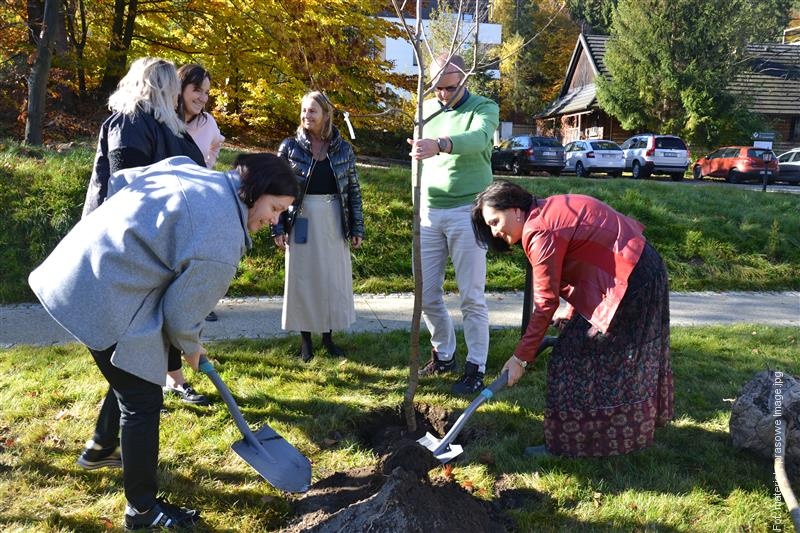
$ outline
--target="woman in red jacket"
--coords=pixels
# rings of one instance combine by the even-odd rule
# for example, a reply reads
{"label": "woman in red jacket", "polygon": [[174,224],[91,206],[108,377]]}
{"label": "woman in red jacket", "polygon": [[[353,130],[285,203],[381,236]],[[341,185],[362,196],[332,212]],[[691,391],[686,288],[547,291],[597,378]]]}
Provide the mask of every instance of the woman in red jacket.
{"label": "woman in red jacket", "polygon": [[[515,385],[533,359],[551,321],[561,332],[548,364],[546,404],[544,423],[545,445],[526,449],[526,455],[550,454],[594,457],[623,454],[651,445],[655,426],[667,423],[673,417],[673,381],[669,353],[669,293],[666,267],[658,254],[643,237],[644,226],[593,197],[570,194],[537,199],[521,186],[498,180],[477,196],[471,213],[476,239],[494,251],[509,251],[511,246],[520,242],[533,270],[533,306],[526,332],[503,368],[509,371],[509,386]],[[569,304],[554,322],[561,297]]]}

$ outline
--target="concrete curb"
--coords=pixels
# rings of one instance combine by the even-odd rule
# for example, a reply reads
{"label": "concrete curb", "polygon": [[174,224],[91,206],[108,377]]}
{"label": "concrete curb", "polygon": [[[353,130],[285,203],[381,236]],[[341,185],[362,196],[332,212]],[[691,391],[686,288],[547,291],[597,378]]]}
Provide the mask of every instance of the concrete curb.
{"label": "concrete curb", "polygon": [[[688,326],[745,323],[800,327],[800,292],[695,292],[691,293],[670,293],[671,324],[675,326]],[[203,340],[247,339],[280,337],[288,334],[281,329],[282,297],[277,297],[223,298],[215,308],[220,321],[204,323]],[[0,305],[0,349],[20,344],[39,345],[61,344],[75,341],[44,310],[40,304]],[[360,294],[355,296],[357,320],[351,328],[351,332],[381,332],[395,330],[409,330],[413,311],[413,295],[409,293],[397,294]],[[522,292],[487,293],[491,326],[495,328],[520,327],[523,296]],[[461,327],[458,294],[448,294],[445,299],[456,326]]]}

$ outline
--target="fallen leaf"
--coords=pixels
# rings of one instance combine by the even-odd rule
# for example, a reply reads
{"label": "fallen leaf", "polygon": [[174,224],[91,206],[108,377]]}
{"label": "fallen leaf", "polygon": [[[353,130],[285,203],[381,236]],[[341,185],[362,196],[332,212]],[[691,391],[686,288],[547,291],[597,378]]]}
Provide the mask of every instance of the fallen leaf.
{"label": "fallen leaf", "polygon": [[324,438],[326,439],[323,439],[323,445],[327,447],[330,447],[335,446],[338,442],[337,440],[328,438]]}
{"label": "fallen leaf", "polygon": [[468,480],[462,483],[462,486],[467,492],[472,493],[475,491],[474,483]]}
{"label": "fallen leaf", "polygon": [[57,420],[66,419],[71,419],[76,418],[67,410],[66,409],[59,411],[55,416],[56,421]]}
{"label": "fallen leaf", "polygon": [[101,525],[107,530],[110,530],[114,529],[115,525],[114,521],[113,521],[107,517],[101,517],[100,520]]}
{"label": "fallen leaf", "polygon": [[454,479],[453,469],[452,465],[448,463],[443,466],[443,471],[445,478],[449,479],[450,480]]}

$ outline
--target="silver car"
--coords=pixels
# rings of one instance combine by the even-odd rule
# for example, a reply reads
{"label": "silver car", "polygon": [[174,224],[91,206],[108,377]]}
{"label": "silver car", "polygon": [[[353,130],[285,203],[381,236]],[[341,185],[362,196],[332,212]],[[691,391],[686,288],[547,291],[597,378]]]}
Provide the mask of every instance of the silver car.
{"label": "silver car", "polygon": [[795,184],[800,184],[800,148],[795,148],[778,156],[779,172],[777,180],[786,181]]}
{"label": "silver car", "polygon": [[668,175],[675,181],[682,180],[690,162],[689,150],[683,140],[676,136],[646,133],[633,136],[624,142],[621,147],[625,155],[625,169],[630,170],[634,179],[646,178],[654,174]]}
{"label": "silver car", "polygon": [[624,155],[621,147],[611,140],[593,140],[574,141],[566,145],[565,150],[566,165],[563,172],[575,173],[579,177],[587,177],[592,173],[605,173],[614,177],[621,176],[625,164]]}

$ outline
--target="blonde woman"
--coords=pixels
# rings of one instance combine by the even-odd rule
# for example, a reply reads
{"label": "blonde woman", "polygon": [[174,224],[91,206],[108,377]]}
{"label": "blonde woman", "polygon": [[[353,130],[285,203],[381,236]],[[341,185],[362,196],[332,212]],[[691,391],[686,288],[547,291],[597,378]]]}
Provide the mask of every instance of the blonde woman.
{"label": "blonde woman", "polygon": [[[174,64],[163,59],[152,57],[143,57],[133,62],[129,70],[119,83],[117,89],[109,98],[108,107],[113,113],[101,126],[92,176],[88,188],[82,216],[87,216],[102,204],[108,195],[108,182],[111,175],[120,170],[152,164],[173,156],[187,156],[200,166],[205,166],[205,157],[186,130],[186,125],[176,111],[181,90],[181,84]],[[181,371],[182,361],[180,351],[173,348],[170,352],[169,371],[175,373],[174,378],[170,378],[165,392],[177,394],[184,402],[199,405],[207,405],[208,398],[196,392],[186,381]],[[95,462],[82,456],[78,463],[85,468],[95,468]],[[86,455],[95,449],[95,443],[88,442]]]}
{"label": "blonde woman", "polygon": [[364,238],[364,226],[361,191],[355,166],[355,155],[351,145],[343,139],[332,122],[334,109],[322,92],[315,91],[305,94],[301,102],[300,123],[295,136],[284,139],[277,154],[290,162],[298,181],[300,194],[294,205],[294,222],[288,226],[284,217],[281,224],[272,228],[275,244],[286,252],[282,329],[301,332],[300,358],[307,363],[313,357],[312,332],[322,333],[322,343],[329,355],[340,357],[346,353],[332,341],[332,329],[347,329],[355,320],[350,247],[359,248]]}
{"label": "blonde woman", "polygon": [[152,164],[172,156],[188,156],[199,165],[206,166],[203,154],[187,132],[185,124],[176,112],[181,86],[174,64],[163,59],[145,56],[133,62],[129,70],[119,83],[116,91],[109,97],[108,106],[113,113],[101,126],[92,176],[88,188],[83,211],[84,217],[96,209],[106,199],[109,176],[119,170]]}

